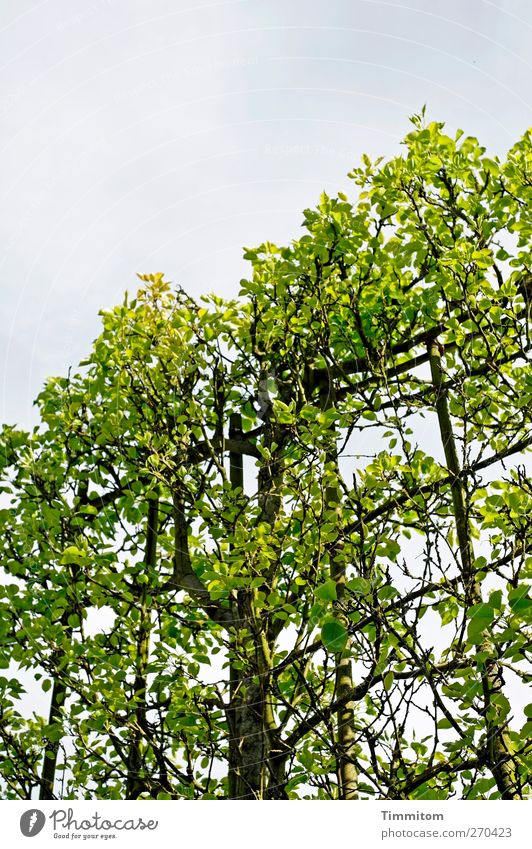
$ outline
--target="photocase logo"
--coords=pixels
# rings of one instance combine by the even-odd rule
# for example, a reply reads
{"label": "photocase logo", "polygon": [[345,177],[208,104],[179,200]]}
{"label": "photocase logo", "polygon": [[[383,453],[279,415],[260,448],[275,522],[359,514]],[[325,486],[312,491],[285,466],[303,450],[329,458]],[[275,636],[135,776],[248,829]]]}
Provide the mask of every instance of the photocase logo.
{"label": "photocase logo", "polygon": [[37,809],[30,809],[22,814],[20,821],[20,829],[23,835],[27,837],[33,837],[40,833],[46,822],[46,818],[43,812]]}

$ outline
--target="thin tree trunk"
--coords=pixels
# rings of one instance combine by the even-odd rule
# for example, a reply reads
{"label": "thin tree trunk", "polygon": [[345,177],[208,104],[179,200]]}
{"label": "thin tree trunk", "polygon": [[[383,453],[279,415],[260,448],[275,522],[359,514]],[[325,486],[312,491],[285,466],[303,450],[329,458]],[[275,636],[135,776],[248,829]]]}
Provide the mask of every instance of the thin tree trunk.
{"label": "thin tree trunk", "polygon": [[[59,740],[47,740],[44,750],[44,754],[39,795],[39,800],[52,800],[56,798],[54,791],[59,745]],[[53,669],[53,682],[48,722],[49,727],[60,723],[61,716],[61,710],[67,694],[67,687],[60,675],[58,668],[62,653],[55,652],[52,657],[51,665]],[[62,614],[60,622],[66,629],[65,635],[69,640],[72,634],[72,629],[68,624],[68,619],[75,611],[70,605]]]}
{"label": "thin tree trunk", "polygon": [[[454,517],[462,567],[462,575],[467,605],[473,605],[482,601],[481,589],[476,579],[474,566],[475,558],[470,530],[466,497],[448,403],[448,392],[443,388],[442,347],[435,339],[428,345],[432,380],[436,395],[436,410],[447,466],[452,476],[451,491]],[[500,716],[500,709],[494,697],[501,693],[504,682],[501,664],[494,656],[493,646],[487,635],[479,648],[480,653],[487,652],[482,679],[486,733],[486,754],[487,762],[503,799],[521,799],[517,789],[516,774],[507,724],[504,718]]]}
{"label": "thin tree trunk", "polygon": [[[240,589],[235,594],[233,601],[233,622],[231,646],[230,685],[230,704],[229,708],[230,724],[228,786],[230,799],[262,799],[264,792],[264,761],[268,754],[264,750],[263,695],[255,657],[250,655],[246,643],[255,632],[252,609],[252,599],[248,590]],[[230,482],[233,488],[243,490],[243,455],[236,452],[229,452]],[[242,437],[241,414],[233,413],[230,418],[229,438],[236,441]]]}
{"label": "thin tree trunk", "polygon": [[[245,799],[284,798],[284,772],[275,769],[271,762],[277,751],[277,732],[271,695],[271,658],[272,646],[265,623],[255,614],[254,603],[255,590],[240,589],[233,601],[233,632],[231,651],[229,724],[230,728],[229,755],[228,794],[230,799]],[[281,499],[277,492],[279,471],[274,460],[270,468],[261,468],[259,475],[259,503],[261,507],[261,520],[269,523],[272,527],[279,512]],[[230,452],[230,479],[234,489],[244,487],[242,453]],[[242,439],[241,416],[237,412],[230,417],[229,439],[236,440]],[[275,577],[271,574],[265,577],[265,582],[271,582]],[[271,431],[268,439],[273,442]]]}
{"label": "thin tree trunk", "polygon": [[[144,793],[150,793],[150,782],[143,774],[143,741],[147,733],[146,714],[147,667],[149,660],[149,646],[152,623],[150,609],[146,606],[147,589],[149,585],[142,583],[137,586],[140,617],[137,636],[136,672],[133,689],[135,706],[132,732],[128,758],[128,770],[126,786],[126,799],[135,799]],[[158,528],[158,501],[154,498],[149,501],[148,509],[145,552],[144,562],[148,571],[155,569]]]}
{"label": "thin tree trunk", "polygon": [[[54,791],[55,778],[57,767],[57,761],[59,745],[59,741],[54,741],[48,740],[45,746],[39,795],[39,800],[52,800],[56,798]],[[61,709],[66,696],[67,689],[56,671],[54,677],[48,722],[51,727],[60,721],[61,713]],[[59,662],[59,657],[56,656],[54,666]]]}
{"label": "thin tree trunk", "polygon": [[[338,754],[336,760],[336,768],[338,779],[340,800],[353,800],[358,798],[358,777],[355,757],[356,751],[354,720],[354,701],[345,701],[337,712],[336,722]],[[330,570],[331,579],[335,582],[337,598],[335,616],[344,626],[348,624],[342,611],[342,603],[345,595],[346,573],[345,563],[339,555],[341,550],[341,541],[337,540],[329,546]],[[335,654],[335,699],[344,700],[347,694],[353,690],[352,664],[348,644],[345,649]],[[336,440],[336,431],[333,425],[328,432],[332,444],[326,449],[326,461],[335,475],[339,474]],[[336,505],[341,504],[341,496],[337,484],[326,486],[325,499],[327,510],[336,510]],[[333,386],[327,383],[322,390],[321,406],[325,411],[333,406],[335,399]]]}
{"label": "thin tree trunk", "polygon": [[[238,666],[239,643],[238,638],[238,625],[239,609],[237,593],[235,593],[235,597],[232,602],[232,613],[233,623],[230,652],[230,703],[228,711],[229,721],[228,795],[230,799],[238,798],[240,789],[239,772],[241,756],[240,747],[240,731],[241,717],[237,710],[237,702],[240,696],[241,680],[241,672]],[[230,480],[233,489],[239,488],[243,490],[243,456],[235,452],[229,452]],[[238,435],[241,429],[241,418],[234,413],[230,418],[229,436],[232,440]]]}

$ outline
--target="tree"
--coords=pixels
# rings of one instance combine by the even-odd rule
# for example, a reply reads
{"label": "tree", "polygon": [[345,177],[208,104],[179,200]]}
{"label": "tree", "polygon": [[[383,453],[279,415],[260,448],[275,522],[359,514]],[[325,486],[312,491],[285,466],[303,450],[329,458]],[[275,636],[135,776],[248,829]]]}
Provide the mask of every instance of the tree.
{"label": "tree", "polygon": [[[287,248],[266,244],[245,253],[254,270],[237,301],[208,296],[197,302],[156,275],[146,275],[137,296],[102,314],[103,330],[77,373],[49,380],[37,400],[40,424],[30,433],[6,425],[2,432],[2,604],[0,753],[4,798],[126,798],[363,799],[521,798],[530,791],[532,706],[518,707],[530,675],[532,485],[526,463],[531,434],[530,312],[532,179],[531,134],[525,134],[502,162],[460,131],[454,138],[417,115],[401,157],[363,164],[351,174],[360,190],[356,201],[323,195],[317,209],[305,211],[305,234]],[[33,680],[50,696],[48,716],[22,710],[21,699]]]}

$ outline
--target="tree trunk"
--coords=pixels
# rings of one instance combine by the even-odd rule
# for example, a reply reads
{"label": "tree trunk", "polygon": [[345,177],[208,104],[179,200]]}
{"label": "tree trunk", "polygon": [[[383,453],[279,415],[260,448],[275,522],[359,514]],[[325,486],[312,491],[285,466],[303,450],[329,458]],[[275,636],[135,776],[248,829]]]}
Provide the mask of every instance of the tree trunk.
{"label": "tree trunk", "polygon": [[[52,800],[56,798],[54,791],[55,778],[57,769],[57,761],[59,746],[59,740],[47,740],[44,750],[44,754],[39,795],[39,800]],[[52,657],[53,681],[48,721],[49,727],[59,723],[61,718],[61,710],[67,694],[67,687],[58,669],[61,657],[61,652],[55,652]],[[61,617],[61,625],[66,628],[66,636],[69,640],[72,635],[72,629],[68,624],[69,616],[76,612],[70,605],[63,613]]]}
{"label": "tree trunk", "polygon": [[[284,798],[284,774],[273,768],[272,759],[276,752],[276,727],[270,689],[270,682],[272,643],[267,632],[267,626],[254,609],[255,590],[241,589],[235,595],[233,602],[233,631],[231,653],[229,724],[230,728],[228,785],[230,799],[245,799]],[[261,508],[261,519],[273,526],[280,507],[280,498],[277,492],[279,469],[275,460],[271,465],[262,467],[259,473],[259,504]],[[233,488],[244,489],[242,453],[230,452],[230,478]],[[242,439],[241,416],[235,412],[230,419],[229,437],[234,440]],[[271,574],[264,578],[267,583],[274,579]],[[271,431],[265,440],[273,441]]]}
{"label": "tree trunk", "polygon": [[[475,558],[470,531],[466,497],[448,403],[447,391],[443,389],[442,348],[437,340],[433,340],[429,346],[429,352],[432,380],[436,393],[436,409],[447,466],[453,478],[451,486],[452,503],[462,568],[462,577],[467,605],[473,605],[482,601],[481,589],[476,579],[474,566]],[[515,767],[507,724],[494,697],[502,691],[504,682],[501,664],[494,654],[494,648],[487,634],[479,648],[479,653],[487,653],[488,657],[483,664],[482,681],[486,735],[486,759],[502,798],[514,800],[521,798],[518,793]]]}
{"label": "tree trunk", "polygon": [[269,757],[268,740],[264,725],[264,699],[260,685],[256,683],[245,683],[242,677],[234,693],[231,708],[233,717],[232,744],[230,751],[229,773],[230,781],[230,798],[237,799],[255,800],[264,798],[267,780],[267,765]]}
{"label": "tree trunk", "polygon": [[[48,740],[45,746],[44,753],[40,790],[39,795],[39,800],[52,800],[56,798],[54,791],[55,776],[57,767],[57,760],[59,745],[59,741]],[[51,727],[60,720],[62,706],[66,696],[66,687],[56,672],[54,677],[48,723]],[[58,662],[59,658],[54,659]]]}
{"label": "tree trunk", "polygon": [[[348,643],[345,649],[335,654],[335,699],[342,700],[342,705],[337,712],[336,723],[337,745],[336,769],[338,780],[339,800],[353,800],[357,798],[358,777],[355,759],[356,750],[354,720],[354,701],[343,702],[347,694],[353,690],[352,666]],[[345,594],[346,574],[345,563],[339,555],[342,547],[341,539],[337,540],[328,546],[331,578],[335,582],[337,599],[335,613],[336,618],[346,627],[348,624],[342,611],[342,604]],[[326,450],[326,462],[335,475],[339,474],[336,440],[336,431],[333,425],[328,432],[332,443]],[[342,500],[337,484],[326,486],[325,499],[327,509],[333,511]],[[321,407],[326,410],[333,406],[335,400],[334,387],[328,383],[322,388]]]}
{"label": "tree trunk", "polygon": [[[134,711],[132,719],[133,729],[132,728],[128,757],[128,769],[126,787],[126,799],[135,799],[144,793],[150,793],[150,782],[143,772],[143,751],[147,728],[146,719],[146,670],[149,660],[149,648],[151,628],[152,627],[150,611],[146,604],[147,588],[149,584],[143,583],[137,585],[140,620],[138,628],[137,639],[136,673],[133,687],[134,701]],[[149,501],[144,562],[148,571],[155,568],[158,529],[158,503],[155,498]]]}

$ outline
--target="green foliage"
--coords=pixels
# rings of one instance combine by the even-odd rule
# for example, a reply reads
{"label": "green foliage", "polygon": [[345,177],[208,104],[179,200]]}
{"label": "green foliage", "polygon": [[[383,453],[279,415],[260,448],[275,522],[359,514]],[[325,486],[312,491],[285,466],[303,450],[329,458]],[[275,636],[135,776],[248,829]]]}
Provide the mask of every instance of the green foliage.
{"label": "green foliage", "polygon": [[[349,780],[361,798],[519,798],[530,792],[532,707],[523,716],[512,705],[513,693],[530,682],[532,538],[532,488],[526,464],[531,437],[532,162],[530,132],[515,144],[503,162],[461,132],[451,136],[419,115],[404,142],[403,156],[373,163],[366,157],[352,174],[358,197],[322,195],[317,208],[304,211],[304,236],[285,248],[267,243],[245,252],[253,271],[238,300],[226,301],[213,295],[195,301],[158,274],[144,275],[137,296],[102,314],[102,331],[77,373],[50,379],[37,399],[40,423],[30,434],[5,425],[0,434],[0,546],[3,574],[0,590],[0,765],[3,798],[30,798],[35,787],[61,798],[350,798]],[[46,717],[23,709],[22,700],[33,676],[52,707]]]}
{"label": "green foliage", "polygon": [[342,652],[347,645],[348,637],[348,633],[345,627],[338,620],[330,618],[324,621],[321,630],[321,639],[326,649],[331,652]]}

